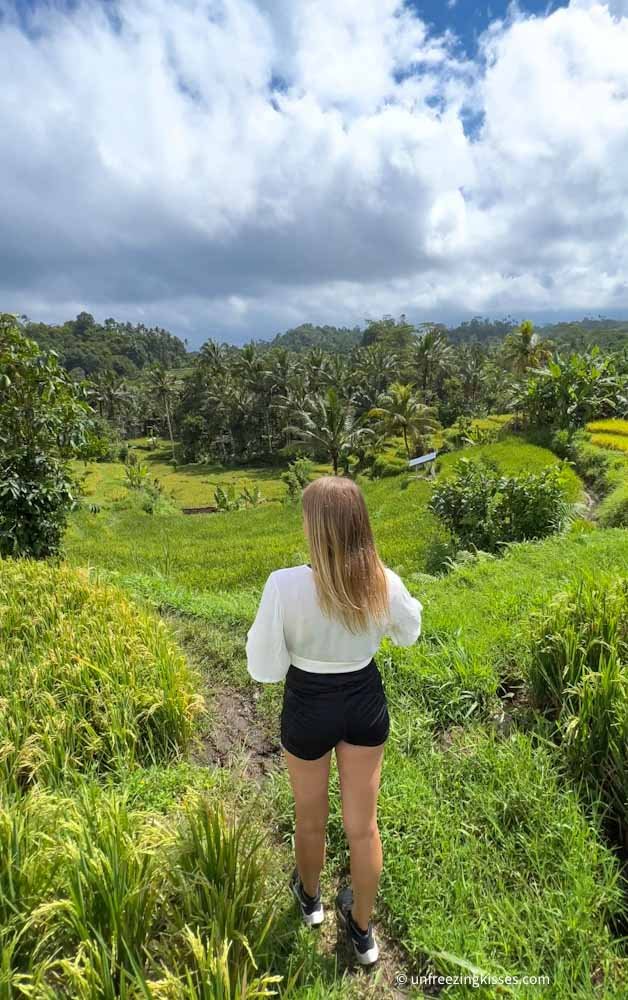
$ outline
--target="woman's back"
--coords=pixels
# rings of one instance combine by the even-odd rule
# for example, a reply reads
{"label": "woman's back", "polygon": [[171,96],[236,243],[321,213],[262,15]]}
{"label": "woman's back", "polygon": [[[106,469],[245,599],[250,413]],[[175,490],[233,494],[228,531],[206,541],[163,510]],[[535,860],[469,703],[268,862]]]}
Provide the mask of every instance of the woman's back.
{"label": "woman's back", "polygon": [[371,619],[367,628],[356,632],[350,630],[339,618],[324,614],[317,599],[313,571],[307,564],[274,571],[267,579],[257,617],[247,639],[247,655],[249,671],[255,679],[263,681],[282,680],[290,664],[312,673],[334,673],[357,670],[367,665],[378,650],[382,637],[387,634],[398,645],[411,645],[418,637],[421,626],[421,604],[410,595],[399,577],[389,568],[385,568],[389,598],[389,615],[382,621]]}

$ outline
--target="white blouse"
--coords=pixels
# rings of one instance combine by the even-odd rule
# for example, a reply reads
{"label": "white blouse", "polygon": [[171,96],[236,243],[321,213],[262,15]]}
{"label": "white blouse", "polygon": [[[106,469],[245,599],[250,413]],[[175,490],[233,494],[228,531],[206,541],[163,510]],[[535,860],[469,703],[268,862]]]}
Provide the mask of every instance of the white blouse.
{"label": "white blouse", "polygon": [[410,646],[418,639],[421,629],[422,604],[412,597],[398,575],[386,567],[389,589],[390,605],[388,621],[378,624],[373,621],[368,630],[356,634],[348,630],[341,621],[325,616],[320,609],[316,596],[313,572],[307,564],[275,571],[270,574],[265,584],[256,618],[248,633],[246,646],[248,673],[259,682],[277,682],[284,678],[291,664],[303,670],[315,673],[354,671],[366,666],[377,652],[383,636],[389,636],[395,645]]}

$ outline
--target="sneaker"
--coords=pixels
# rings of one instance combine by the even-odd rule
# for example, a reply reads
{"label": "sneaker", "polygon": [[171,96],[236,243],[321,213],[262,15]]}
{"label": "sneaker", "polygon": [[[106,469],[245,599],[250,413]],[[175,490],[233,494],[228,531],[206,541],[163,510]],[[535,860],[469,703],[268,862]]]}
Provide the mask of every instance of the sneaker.
{"label": "sneaker", "polygon": [[300,907],[303,920],[307,926],[315,926],[322,923],[324,916],[324,911],[321,899],[320,884],[316,897],[310,897],[304,890],[297,868],[295,868],[292,875],[290,885],[293,893]]}
{"label": "sneaker", "polygon": [[370,921],[366,933],[362,932],[353,921],[351,910],[353,903],[353,893],[351,887],[346,887],[336,896],[336,908],[339,919],[345,928],[348,940],[353,949],[357,962],[362,965],[370,965],[375,963],[379,956],[379,949],[373,931],[372,922]]}

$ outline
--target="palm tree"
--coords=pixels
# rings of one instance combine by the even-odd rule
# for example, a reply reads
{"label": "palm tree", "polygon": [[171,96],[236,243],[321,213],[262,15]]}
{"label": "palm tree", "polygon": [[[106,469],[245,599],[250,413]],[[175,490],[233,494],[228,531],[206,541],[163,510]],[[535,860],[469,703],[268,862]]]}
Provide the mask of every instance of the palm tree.
{"label": "palm tree", "polygon": [[503,344],[503,356],[513,373],[521,375],[529,369],[542,367],[552,355],[552,345],[547,341],[541,338],[534,330],[533,324],[529,321],[524,321],[515,332],[506,337]]}
{"label": "palm tree", "polygon": [[424,398],[432,398],[435,384],[439,376],[445,374],[452,364],[453,358],[453,350],[442,330],[437,327],[426,327],[422,336],[413,346],[410,353],[410,367]]}
{"label": "palm tree", "polygon": [[109,369],[96,374],[92,380],[91,386],[88,391],[88,395],[97,403],[100,415],[113,422],[119,410],[128,407],[132,400],[132,396],[124,382],[111,370]]}
{"label": "palm tree", "polygon": [[156,401],[158,405],[162,408],[165,415],[171,446],[173,463],[176,460],[174,439],[172,425],[171,414],[172,403],[175,394],[173,385],[165,366],[160,364],[156,366],[148,373],[149,383]]}
{"label": "palm tree", "polygon": [[390,351],[386,345],[376,344],[363,348],[357,348],[352,357],[352,388],[351,399],[358,415],[366,414],[375,404],[380,395],[385,392],[389,385],[399,379],[400,364],[398,356]]}
{"label": "palm tree", "polygon": [[224,373],[227,361],[227,355],[224,346],[209,338],[201,347],[198,360],[198,364],[213,374],[220,375]]}
{"label": "palm tree", "polygon": [[380,421],[387,433],[402,434],[408,458],[410,458],[410,440],[422,446],[425,439],[429,434],[441,428],[434,409],[423,403],[413,391],[413,386],[396,382],[391,385],[387,393],[381,395],[377,407],[370,410],[368,416]]}
{"label": "palm tree", "polygon": [[350,404],[341,397],[335,387],[329,387],[324,396],[317,396],[309,399],[301,410],[294,414],[294,419],[298,422],[285,428],[285,432],[292,435],[308,449],[316,453],[324,452],[329,458],[336,476],[341,459],[347,460],[353,446],[363,437],[373,433],[369,429],[358,426]]}

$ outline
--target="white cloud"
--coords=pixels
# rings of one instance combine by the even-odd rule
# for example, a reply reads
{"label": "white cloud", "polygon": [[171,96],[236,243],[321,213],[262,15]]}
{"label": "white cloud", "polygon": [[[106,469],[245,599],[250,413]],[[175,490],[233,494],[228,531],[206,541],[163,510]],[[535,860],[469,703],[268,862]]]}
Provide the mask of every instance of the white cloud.
{"label": "white cloud", "polygon": [[[0,169],[0,289],[3,307],[45,319],[64,318],[80,309],[162,324],[196,341],[210,334],[246,340],[303,321],[354,323],[383,311],[449,318],[466,311],[627,310],[628,301],[628,60],[628,0],[608,6],[578,0],[542,19],[518,14],[488,31],[477,63],[459,61],[450,37],[431,38],[423,22],[393,0],[119,0],[113,20],[101,4],[84,2],[69,13],[54,4],[39,8],[27,34],[15,16],[0,20],[0,126],[4,138]],[[484,124],[469,136],[462,125],[471,113]]]}

